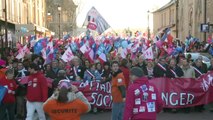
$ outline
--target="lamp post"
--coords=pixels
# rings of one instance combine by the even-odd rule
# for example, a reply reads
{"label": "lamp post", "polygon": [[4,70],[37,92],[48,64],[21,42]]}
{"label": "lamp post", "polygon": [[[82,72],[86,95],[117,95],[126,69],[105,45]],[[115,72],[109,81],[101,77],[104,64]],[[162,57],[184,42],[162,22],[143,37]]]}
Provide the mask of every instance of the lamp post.
{"label": "lamp post", "polygon": [[4,34],[4,30],[2,28],[0,31],[1,43],[1,47],[3,50],[4,46],[3,38]]}
{"label": "lamp post", "polygon": [[5,0],[5,7],[3,11],[4,11],[5,15],[5,48],[8,47],[8,32],[7,25],[8,27],[7,18],[7,0]]}
{"label": "lamp post", "polygon": [[148,29],[147,27],[148,31],[148,41],[150,39],[150,35],[149,22],[149,15],[150,11],[149,10],[147,11],[148,17],[147,15],[148,25]]}
{"label": "lamp post", "polygon": [[61,23],[60,18],[61,7],[58,5],[59,17],[59,41],[61,37],[60,34],[61,34],[60,31],[60,21]]}
{"label": "lamp post", "polygon": [[50,25],[49,21],[50,23],[50,18],[51,14],[49,10],[47,13],[47,25],[46,23],[48,30],[49,28],[49,23]]}

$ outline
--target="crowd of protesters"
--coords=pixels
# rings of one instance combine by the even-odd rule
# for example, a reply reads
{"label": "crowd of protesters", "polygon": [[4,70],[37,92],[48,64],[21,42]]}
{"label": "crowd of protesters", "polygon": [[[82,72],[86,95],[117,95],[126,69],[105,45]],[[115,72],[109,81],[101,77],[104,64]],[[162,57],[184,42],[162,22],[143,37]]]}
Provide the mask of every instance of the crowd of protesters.
{"label": "crowd of protesters", "polygon": [[[136,67],[141,69],[143,73],[148,79],[152,79],[154,77],[183,78],[196,78],[209,71],[213,70],[213,59],[211,59],[211,64],[209,68],[207,66],[203,61],[202,55],[195,60],[192,60],[190,55],[186,56],[180,51],[176,57],[166,56],[157,57],[151,60],[144,59],[142,53],[138,52],[133,60],[132,60],[129,53],[126,58],[122,58],[120,54],[116,56],[112,56],[112,54],[107,55],[107,61],[104,62],[97,60],[92,63],[82,54],[79,51],[70,62],[66,63],[61,59],[60,60],[62,54],[57,54],[56,59],[50,63],[43,66],[44,60],[41,56],[35,54],[27,55],[21,60],[17,60],[15,57],[16,50],[9,50],[1,53],[0,56],[1,63],[0,82],[0,86],[7,86],[8,90],[0,106],[0,120],[4,120],[8,116],[9,120],[14,120],[14,118],[31,120],[34,116],[35,109],[41,120],[46,120],[45,111],[48,115],[52,103],[56,102],[48,97],[53,98],[56,93],[53,92],[57,90],[65,97],[71,90],[72,86],[66,82],[64,83],[59,81],[66,79],[66,80],[78,82],[93,81],[104,83],[108,81],[112,81],[112,95],[113,99],[112,118],[117,119],[121,119],[120,116],[123,116],[124,104],[126,97],[126,91],[131,83],[130,79],[131,73],[131,69]],[[81,99],[75,103],[82,104],[84,109],[82,113],[86,112],[91,109],[86,99]],[[63,103],[70,101],[73,101],[73,98],[65,98],[60,96],[60,93],[57,98],[57,99]],[[195,45],[191,51],[204,51],[204,45]],[[204,105],[195,106],[194,110],[201,112],[204,110]],[[53,81],[51,87],[48,87],[48,84],[45,78],[51,78]],[[170,111],[177,112],[177,109],[164,109],[165,113]],[[193,108],[184,108],[183,111],[189,113]],[[22,83],[24,77],[28,76],[28,83]],[[46,102],[43,110],[43,105],[46,100]],[[137,74],[138,78],[142,76]],[[81,94],[76,96],[83,96]],[[53,117],[49,114],[51,119]],[[56,105],[55,107],[61,107]]]}

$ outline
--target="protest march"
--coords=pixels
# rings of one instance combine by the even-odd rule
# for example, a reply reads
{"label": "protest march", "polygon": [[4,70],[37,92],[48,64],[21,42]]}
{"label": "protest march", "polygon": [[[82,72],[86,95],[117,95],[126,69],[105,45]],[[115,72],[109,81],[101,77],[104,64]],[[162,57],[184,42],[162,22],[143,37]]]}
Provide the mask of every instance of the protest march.
{"label": "protest march", "polygon": [[212,36],[208,36],[208,41],[204,42],[198,38],[188,35],[185,40],[180,40],[172,36],[170,27],[165,28],[149,38],[147,32],[138,31],[132,34],[118,34],[113,31],[107,32],[105,31],[111,27],[95,7],[92,7],[87,14],[84,24],[87,29],[84,34],[77,36],[72,36],[68,33],[60,39],[53,36],[39,36],[33,35],[25,36],[26,43],[17,42],[15,48],[4,48],[0,52],[0,120],[32,120],[35,116],[35,110],[39,120],[53,119],[54,120],[80,120],[80,115],[84,114],[88,112],[98,114],[99,112],[112,111],[112,120],[141,120],[146,119],[155,120],[158,113],[162,112],[175,113],[182,112],[187,113],[209,111],[213,112],[213,106],[206,110],[204,106],[213,104],[213,40]]}

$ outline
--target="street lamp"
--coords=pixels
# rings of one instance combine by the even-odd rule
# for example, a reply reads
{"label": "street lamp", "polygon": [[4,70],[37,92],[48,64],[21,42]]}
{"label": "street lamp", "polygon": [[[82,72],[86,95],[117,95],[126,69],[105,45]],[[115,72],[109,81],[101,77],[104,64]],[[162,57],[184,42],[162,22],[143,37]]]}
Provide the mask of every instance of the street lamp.
{"label": "street lamp", "polygon": [[8,28],[7,17],[7,0],[5,0],[5,8],[3,10],[5,14],[5,48],[8,47],[8,31],[7,26]]}
{"label": "street lamp", "polygon": [[3,46],[4,42],[3,43],[4,30],[2,28],[0,31],[1,43],[1,47],[3,50],[4,44]]}
{"label": "street lamp", "polygon": [[150,39],[150,35],[149,22],[149,15],[150,11],[149,10],[147,11],[148,15],[148,29],[147,27],[148,31],[148,41]]}
{"label": "street lamp", "polygon": [[59,17],[59,41],[60,39],[60,33],[61,35],[60,30],[60,21],[61,23],[60,18],[61,7],[58,5]]}

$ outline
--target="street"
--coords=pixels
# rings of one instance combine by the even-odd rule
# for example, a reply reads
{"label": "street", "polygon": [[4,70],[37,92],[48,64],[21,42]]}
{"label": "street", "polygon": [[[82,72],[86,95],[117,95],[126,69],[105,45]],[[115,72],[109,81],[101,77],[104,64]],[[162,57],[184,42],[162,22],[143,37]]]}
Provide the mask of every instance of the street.
{"label": "street", "polygon": [[[206,111],[202,113],[192,112],[188,114],[184,113],[163,113],[163,112],[158,115],[157,120],[212,120],[213,118],[213,113],[209,112],[210,111]],[[111,112],[102,112],[104,113],[92,114],[94,113],[89,113],[83,116],[82,116],[81,120],[110,120],[111,114]]]}

